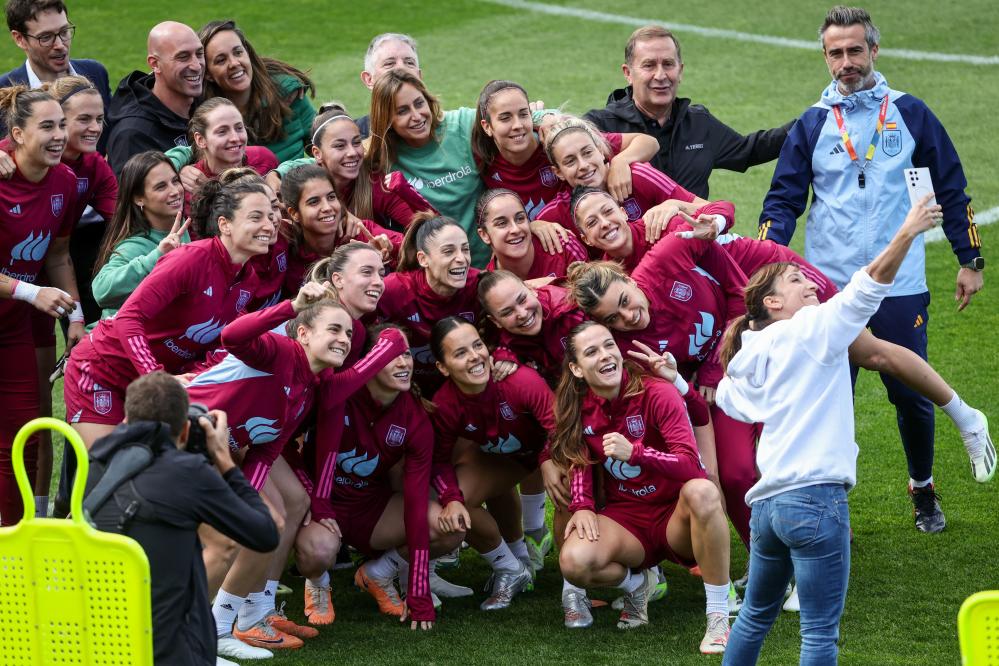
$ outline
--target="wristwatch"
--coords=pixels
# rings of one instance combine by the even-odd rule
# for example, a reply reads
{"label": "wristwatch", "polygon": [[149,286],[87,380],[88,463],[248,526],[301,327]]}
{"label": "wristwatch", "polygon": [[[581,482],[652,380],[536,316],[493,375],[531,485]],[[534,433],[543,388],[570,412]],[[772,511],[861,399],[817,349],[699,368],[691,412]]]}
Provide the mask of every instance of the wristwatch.
{"label": "wristwatch", "polygon": [[983,271],[985,265],[985,261],[983,257],[979,256],[974,258],[968,262],[960,265],[963,267],[974,271],[979,272]]}

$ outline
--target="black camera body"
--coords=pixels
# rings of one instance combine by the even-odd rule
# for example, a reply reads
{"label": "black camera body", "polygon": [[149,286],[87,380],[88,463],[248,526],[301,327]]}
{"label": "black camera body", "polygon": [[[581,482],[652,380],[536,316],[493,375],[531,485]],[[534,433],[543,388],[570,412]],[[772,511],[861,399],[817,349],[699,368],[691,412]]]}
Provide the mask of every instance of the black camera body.
{"label": "black camera body", "polygon": [[190,403],[187,416],[190,424],[187,442],[185,450],[190,453],[199,453],[207,458],[211,464],[213,460],[207,448],[206,432],[199,422],[199,418],[203,417],[209,420],[213,426],[217,426],[217,421],[214,415],[209,414],[208,407],[200,403]]}

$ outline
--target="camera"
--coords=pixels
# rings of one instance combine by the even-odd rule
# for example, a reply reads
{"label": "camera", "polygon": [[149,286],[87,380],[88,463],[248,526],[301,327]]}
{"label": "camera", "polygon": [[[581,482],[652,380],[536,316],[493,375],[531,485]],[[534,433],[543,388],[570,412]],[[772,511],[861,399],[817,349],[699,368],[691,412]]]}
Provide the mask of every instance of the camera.
{"label": "camera", "polygon": [[190,453],[199,453],[207,458],[210,463],[214,461],[208,451],[207,446],[206,433],[199,421],[199,417],[204,417],[210,421],[214,427],[218,424],[214,415],[209,414],[208,406],[198,403],[190,403],[188,410],[187,417],[190,423],[188,438],[186,446],[186,451]]}

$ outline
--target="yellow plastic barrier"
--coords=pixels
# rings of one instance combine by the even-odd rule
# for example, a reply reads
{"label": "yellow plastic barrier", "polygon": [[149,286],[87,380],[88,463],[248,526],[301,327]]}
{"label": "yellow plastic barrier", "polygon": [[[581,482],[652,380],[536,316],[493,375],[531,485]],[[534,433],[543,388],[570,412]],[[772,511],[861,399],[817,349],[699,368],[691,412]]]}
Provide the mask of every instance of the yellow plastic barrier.
{"label": "yellow plastic barrier", "polygon": [[999,591],[982,591],[969,596],[961,606],[958,617],[958,630],[962,664],[966,666],[999,666]]}
{"label": "yellow plastic barrier", "polygon": [[[38,418],[20,429],[13,444],[12,457],[15,474],[25,507],[24,516],[17,525],[0,529],[0,660],[4,665],[47,666],[58,664],[115,665],[144,665],[153,663],[150,577],[148,560],[139,544],[128,537],[96,531],[83,518],[82,504],[88,469],[88,454],[79,435],[64,422],[51,418]],[[35,518],[32,490],[23,465],[24,446],[29,436],[42,428],[61,432],[77,453],[77,469],[71,499],[72,520]]]}

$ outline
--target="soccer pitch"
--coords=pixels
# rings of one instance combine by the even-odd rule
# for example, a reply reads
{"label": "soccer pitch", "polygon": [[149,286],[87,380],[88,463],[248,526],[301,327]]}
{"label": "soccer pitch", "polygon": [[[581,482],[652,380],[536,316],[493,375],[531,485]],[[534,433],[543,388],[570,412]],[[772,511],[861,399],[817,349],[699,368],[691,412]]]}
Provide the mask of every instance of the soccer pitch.
{"label": "soccer pitch", "polygon": [[[102,60],[109,70],[113,84],[133,69],[145,69],[145,38],[151,25],[169,18],[197,27],[212,19],[235,18],[258,52],[310,69],[318,89],[317,103],[337,98],[356,116],[365,114],[369,95],[357,76],[369,38],[383,31],[407,32],[417,39],[424,78],[446,108],[475,105],[480,88],[490,79],[510,79],[525,85],[532,98],[578,113],[604,105],[608,92],[625,84],[619,70],[626,36],[645,18],[675,26],[686,65],[680,95],[708,107],[721,120],[742,132],[784,124],[814,102],[829,79],[815,34],[829,5],[801,0],[680,3],[578,0],[538,4],[523,2],[292,2],[126,3],[91,0],[70,3],[70,20],[78,26],[72,56]],[[938,536],[916,533],[905,488],[907,475],[893,411],[877,376],[863,372],[856,391],[857,439],[861,449],[857,487],[850,496],[855,537],[850,588],[842,624],[841,661],[845,664],[958,664],[956,616],[961,601],[976,590],[999,588],[999,574],[989,558],[999,538],[999,480],[985,487],[973,482],[956,429],[938,411],[936,479],[949,526]],[[677,567],[666,567],[670,590],[666,600],[650,606],[650,626],[629,634],[614,629],[615,611],[597,610],[593,629],[571,633],[562,627],[557,559],[551,554],[533,592],[517,598],[510,609],[490,614],[477,610],[483,595],[446,602],[438,626],[429,634],[413,634],[377,612],[371,599],[353,589],[349,574],[334,575],[335,624],[298,652],[277,654],[269,663],[477,664],[524,663],[704,663],[713,660],[696,652],[704,626],[702,583]],[[995,37],[999,25],[992,2],[973,0],[959,4],[874,2],[865,4],[883,33],[878,67],[892,87],[922,97],[942,121],[961,155],[978,218],[999,218],[999,140],[992,111],[999,85],[999,60]],[[999,354],[993,345],[999,325],[999,287],[993,281],[994,265],[985,270],[986,287],[967,310],[958,314],[952,297],[957,266],[947,242],[927,247],[928,282],[934,298],[930,308],[930,361],[966,401],[984,411],[999,431],[999,410],[995,406]],[[764,165],[744,174],[719,172],[711,179],[711,196],[736,202],[738,232],[752,236],[774,166]],[[761,664],[796,664],[799,641],[797,616],[784,613],[764,646]],[[449,580],[481,590],[488,572],[475,555],[465,553],[459,569],[444,573]],[[993,260],[999,229],[991,225],[980,230],[988,262]],[[21,62],[21,54],[8,39],[0,49],[4,71]],[[301,581],[286,581],[296,585],[288,613],[301,619]],[[738,545],[733,550],[733,577],[741,576],[746,555]],[[61,382],[54,393],[57,414],[62,408]],[[801,249],[803,228],[793,244]],[[959,55],[949,60],[931,54]]]}

